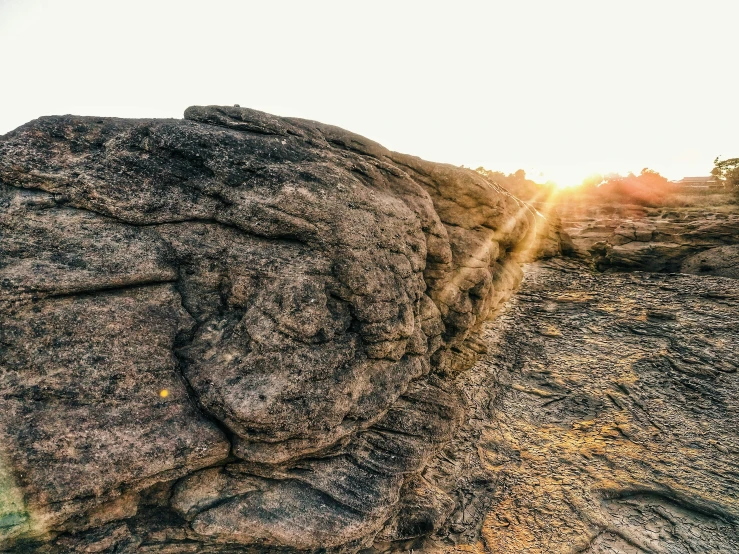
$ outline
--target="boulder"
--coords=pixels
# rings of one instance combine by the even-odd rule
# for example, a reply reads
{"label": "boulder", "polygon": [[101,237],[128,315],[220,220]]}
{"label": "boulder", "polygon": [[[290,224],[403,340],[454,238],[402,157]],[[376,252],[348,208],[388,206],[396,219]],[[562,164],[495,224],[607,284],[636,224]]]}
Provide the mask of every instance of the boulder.
{"label": "boulder", "polygon": [[712,275],[739,279],[739,244],[736,244],[709,249],[685,259],[682,263],[680,270],[681,273],[704,275]]}
{"label": "boulder", "polygon": [[386,540],[434,531],[452,510],[453,501],[436,488],[424,488],[421,470],[452,438],[463,420],[464,403],[453,381],[486,350],[478,338],[482,324],[495,314],[521,279],[519,264],[536,247],[536,236],[551,236],[534,210],[474,172],[389,151],[368,139],[332,126],[237,107],[189,107],[183,120],[136,120],[68,116],[39,118],[0,138],[0,552],[137,552],[358,551],[379,536]]}

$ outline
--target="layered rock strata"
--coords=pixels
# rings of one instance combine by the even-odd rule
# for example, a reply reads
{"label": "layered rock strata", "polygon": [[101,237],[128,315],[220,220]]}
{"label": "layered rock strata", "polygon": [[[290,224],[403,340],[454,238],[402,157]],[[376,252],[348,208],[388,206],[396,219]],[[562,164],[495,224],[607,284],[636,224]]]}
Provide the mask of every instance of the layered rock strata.
{"label": "layered rock strata", "polygon": [[[490,351],[470,370],[458,376],[456,382],[468,404],[468,417],[452,441],[428,464],[421,477],[457,500],[452,514],[430,539],[421,536],[404,544],[405,552],[504,554],[640,554],[739,553],[739,372],[739,291],[733,278],[639,272],[599,274],[580,263],[558,259],[528,265],[520,290],[482,336]],[[398,551],[397,545],[376,543],[374,552]]]}
{"label": "layered rock strata", "polygon": [[[575,253],[581,257],[591,260],[598,270],[669,272],[739,278],[739,207],[731,203],[716,206],[660,207],[589,205],[577,204],[557,204],[556,209],[561,215],[564,230],[572,238]],[[717,195],[717,201],[731,202],[733,197]]]}
{"label": "layered rock strata", "polygon": [[454,509],[456,500],[420,476],[426,464],[453,438],[464,418],[464,400],[452,381],[486,350],[479,338],[482,323],[495,313],[520,280],[519,262],[533,246],[540,215],[473,172],[388,151],[376,143],[335,127],[233,107],[192,107],[182,120],[130,120],[73,116],[39,118],[0,139],[0,552],[173,552],[356,551],[379,539],[392,542],[439,529]]}

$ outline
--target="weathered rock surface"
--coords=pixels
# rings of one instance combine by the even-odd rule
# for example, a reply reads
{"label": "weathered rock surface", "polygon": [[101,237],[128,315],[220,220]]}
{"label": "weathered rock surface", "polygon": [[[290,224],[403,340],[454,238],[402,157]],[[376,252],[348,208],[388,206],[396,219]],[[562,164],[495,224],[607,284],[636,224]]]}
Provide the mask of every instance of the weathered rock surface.
{"label": "weathered rock surface", "polygon": [[[452,552],[556,554],[739,553],[739,290],[734,279],[657,273],[595,273],[582,265],[557,259],[528,265],[520,290],[482,336],[490,351],[473,369],[458,376],[457,383],[469,407],[467,420],[454,439],[425,469],[420,478],[456,499],[452,515],[431,540],[419,539],[404,546],[417,552]],[[392,548],[377,544],[377,552]]]}
{"label": "weathered rock surface", "polygon": [[703,275],[713,275],[732,278],[739,279],[739,244],[736,244],[708,249],[685,259],[680,266],[680,272],[683,273]]}
{"label": "weathered rock surface", "polygon": [[129,120],[67,116],[40,118],[0,138],[0,550],[4,552],[173,552],[356,551],[376,540],[393,541],[430,533],[442,526],[456,505],[453,496],[419,476],[426,465],[455,436],[464,417],[464,401],[453,381],[485,351],[478,333],[521,279],[518,262],[532,246],[540,215],[473,172],[393,153],[368,140],[335,127],[238,108],[193,107],[182,120]]}
{"label": "weathered rock surface", "polygon": [[736,277],[739,272],[739,259],[736,252],[739,247],[739,207],[727,205],[717,209],[709,207],[677,208],[651,208],[639,206],[619,206],[572,204],[563,204],[556,207],[562,219],[563,229],[573,240],[575,253],[592,261],[599,270],[670,272]]}

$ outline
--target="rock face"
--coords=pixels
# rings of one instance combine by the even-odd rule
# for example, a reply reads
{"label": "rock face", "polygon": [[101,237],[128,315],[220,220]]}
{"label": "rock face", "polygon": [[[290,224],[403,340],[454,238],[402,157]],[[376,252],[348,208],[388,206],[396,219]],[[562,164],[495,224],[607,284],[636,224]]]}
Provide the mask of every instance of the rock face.
{"label": "rock face", "polygon": [[182,120],[129,120],[67,116],[40,118],[0,139],[0,552],[171,552],[356,551],[378,539],[391,542],[434,532],[455,508],[455,500],[420,475],[425,466],[453,438],[463,420],[464,402],[453,380],[486,350],[479,338],[482,323],[495,313],[520,280],[519,262],[532,247],[541,218],[527,206],[473,172],[394,153],[366,139],[334,127],[237,108],[192,107]]}
{"label": "rock face", "polygon": [[577,254],[592,261],[599,270],[671,272],[732,277],[739,275],[739,207],[727,204],[719,209],[708,207],[678,208],[650,208],[639,206],[608,206],[575,204],[556,206],[562,218],[564,231],[571,237]]}
{"label": "rock face", "polygon": [[469,406],[468,418],[452,440],[427,466],[421,477],[457,499],[453,513],[432,538],[407,543],[405,551],[551,554],[739,553],[739,354],[739,290],[732,278],[654,273],[594,273],[582,264],[554,260],[528,265],[520,290],[482,336],[490,350],[473,369],[458,376],[456,382]]}

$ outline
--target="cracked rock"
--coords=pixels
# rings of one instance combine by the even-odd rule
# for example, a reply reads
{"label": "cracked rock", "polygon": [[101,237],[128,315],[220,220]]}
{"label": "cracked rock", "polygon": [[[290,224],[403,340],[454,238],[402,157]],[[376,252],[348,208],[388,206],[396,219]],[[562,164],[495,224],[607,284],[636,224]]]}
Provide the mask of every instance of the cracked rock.
{"label": "cracked rock", "polygon": [[[540,214],[474,172],[389,151],[358,135],[321,123],[273,116],[239,107],[189,107],[183,120],[138,120],[68,116],[39,118],[0,138],[0,550],[16,552],[354,552],[373,543],[376,536],[402,538],[439,529],[453,505],[439,488],[424,485],[419,475],[463,424],[464,403],[453,381],[486,350],[478,338],[484,321],[494,316],[522,278],[519,266],[540,237],[552,237]],[[395,517],[412,504],[408,517]]]}

